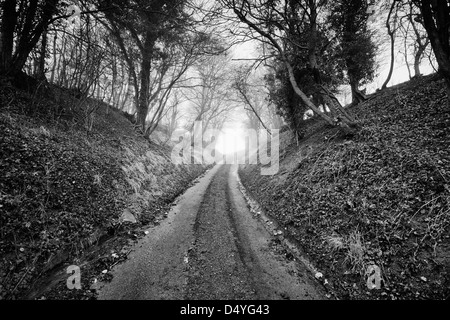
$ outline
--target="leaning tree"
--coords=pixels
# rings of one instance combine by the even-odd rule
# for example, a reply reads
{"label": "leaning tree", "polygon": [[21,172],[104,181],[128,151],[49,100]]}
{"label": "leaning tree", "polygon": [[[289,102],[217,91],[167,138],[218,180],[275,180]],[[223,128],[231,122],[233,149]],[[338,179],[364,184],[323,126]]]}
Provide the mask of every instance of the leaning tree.
{"label": "leaning tree", "polygon": [[[322,17],[320,15],[327,2],[322,0],[295,1],[233,0],[220,0],[221,5],[233,13],[227,17],[231,20],[235,19],[244,26],[244,35],[259,41],[269,47],[272,51],[283,64],[287,72],[290,84],[295,93],[305,105],[329,124],[334,126],[338,126],[345,131],[354,131],[357,125],[353,117],[338,102],[331,91],[321,80],[321,72],[320,57],[326,46],[321,40]],[[295,72],[290,54],[293,48],[306,54],[308,67],[315,83],[320,90],[323,98],[329,107],[338,116],[334,117],[322,112],[319,108],[307,95],[296,80]]]}
{"label": "leaning tree", "polygon": [[437,61],[439,66],[439,72],[444,78],[446,82],[447,94],[450,101],[450,32],[449,28],[450,22],[450,5],[448,0],[412,0],[419,7],[423,21],[423,25],[426,30]]}
{"label": "leaning tree", "polygon": [[368,20],[370,16],[369,7],[366,0],[340,0],[332,2],[329,19],[332,25],[332,29],[336,32],[336,38],[338,39],[341,58],[344,62],[348,80],[351,88],[352,98],[352,103],[358,103],[365,100],[364,94],[359,90],[359,86],[372,80],[375,74],[375,69],[376,47],[372,39],[373,35],[371,31],[368,27]]}
{"label": "leaning tree", "polygon": [[28,58],[30,53],[37,44],[42,35],[48,26],[58,18],[54,16],[62,9],[59,5],[60,0],[32,0],[28,1],[4,0],[1,5],[0,48],[0,76],[17,76],[22,70]]}

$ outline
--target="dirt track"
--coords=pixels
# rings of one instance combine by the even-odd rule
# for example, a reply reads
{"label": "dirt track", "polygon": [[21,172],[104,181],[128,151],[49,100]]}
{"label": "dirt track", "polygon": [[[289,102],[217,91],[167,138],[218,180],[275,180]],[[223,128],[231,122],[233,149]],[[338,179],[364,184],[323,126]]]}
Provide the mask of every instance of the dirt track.
{"label": "dirt track", "polygon": [[320,299],[324,296],[321,289],[302,265],[297,261],[289,260],[277,251],[270,234],[250,213],[245,200],[238,188],[237,175],[237,166],[222,165],[214,167],[192,187],[181,196],[164,221],[159,226],[149,229],[149,234],[139,242],[127,261],[113,269],[114,280],[103,285],[99,292],[99,299],[203,299],[227,299],[231,300],[248,299]]}

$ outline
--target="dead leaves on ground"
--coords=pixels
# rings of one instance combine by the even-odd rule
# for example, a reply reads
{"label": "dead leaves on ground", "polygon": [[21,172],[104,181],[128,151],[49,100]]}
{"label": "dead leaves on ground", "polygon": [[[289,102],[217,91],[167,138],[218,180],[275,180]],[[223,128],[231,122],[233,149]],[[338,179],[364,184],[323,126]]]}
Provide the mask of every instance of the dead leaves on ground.
{"label": "dead leaves on ground", "polygon": [[[450,232],[450,112],[443,82],[424,79],[420,84],[414,83],[414,87],[406,86],[400,90],[391,89],[354,108],[364,128],[351,140],[321,140],[312,145],[313,150],[306,158],[286,157],[290,162],[299,161],[298,165],[293,167],[291,163],[281,163],[280,172],[285,167],[294,168],[281,185],[271,183],[271,178],[258,175],[257,169],[248,166],[240,172],[244,185],[252,191],[271,216],[276,218],[304,245],[304,250],[314,258],[318,268],[325,271],[335,285],[342,298],[374,298],[391,299],[444,298],[449,295],[450,279]],[[380,265],[384,282],[381,290],[367,290],[363,269],[372,264]],[[361,235],[360,250],[356,258],[349,245],[338,246],[330,244],[330,239],[347,239],[356,232]],[[266,186],[263,191],[259,186]]]}

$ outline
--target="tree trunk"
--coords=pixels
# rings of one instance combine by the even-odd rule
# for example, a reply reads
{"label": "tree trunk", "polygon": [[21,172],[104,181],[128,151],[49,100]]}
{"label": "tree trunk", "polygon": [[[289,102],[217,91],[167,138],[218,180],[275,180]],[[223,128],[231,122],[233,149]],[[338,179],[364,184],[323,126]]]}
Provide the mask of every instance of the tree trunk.
{"label": "tree trunk", "polygon": [[36,75],[37,79],[42,80],[46,80],[45,71],[45,60],[47,48],[47,27],[42,34],[41,41],[41,46],[39,54],[38,67]]}
{"label": "tree trunk", "polygon": [[412,77],[410,65],[408,59],[408,50],[407,41],[404,41],[404,52],[405,64],[407,68],[409,79],[412,79]]}
{"label": "tree trunk", "polygon": [[423,50],[419,49],[416,53],[414,59],[414,76],[416,77],[421,75],[420,69],[420,65],[421,59],[423,52]]}
{"label": "tree trunk", "polygon": [[352,104],[356,104],[355,105],[366,100],[366,98],[363,94],[363,93],[359,91],[357,83],[354,82],[356,81],[351,80],[350,82],[352,97]]}
{"label": "tree trunk", "polygon": [[[301,99],[305,105],[327,122],[330,126],[340,126],[345,132],[353,131],[348,124],[348,120],[342,118],[342,122],[337,119],[339,121],[336,122],[326,114],[322,112],[316,106],[306,95],[298,86],[295,77],[294,71],[285,52],[282,48],[272,36],[268,33],[264,31],[255,24],[249,21],[245,15],[234,6],[233,10],[240,20],[245,23],[251,28],[267,39],[274,47],[278,51],[283,62],[288,72],[289,77],[289,81],[294,91]],[[315,10],[314,12],[315,5],[314,0],[310,0],[309,4],[311,9],[310,18],[312,23],[315,23]],[[310,59],[310,65],[312,68],[315,64],[314,61]],[[313,44],[310,40],[309,44]],[[309,49],[313,49],[310,46]],[[310,58],[312,57],[310,54]]]}
{"label": "tree trunk", "polygon": [[383,84],[381,89],[385,89],[391,78],[392,77],[395,59],[395,42],[396,20],[397,18],[395,14],[394,17],[394,29],[391,29],[390,23],[390,19],[397,4],[398,0],[393,0],[388,16],[386,20],[386,27],[388,31],[388,34],[390,38],[391,49],[390,52],[390,67],[388,75],[384,83]]}
{"label": "tree trunk", "polygon": [[38,6],[38,0],[30,0],[27,8],[24,14],[24,20],[22,30],[20,30],[20,35],[17,40],[16,46],[11,65],[9,66],[8,73],[14,76],[18,74],[22,69],[25,64],[29,54],[34,47],[37,43],[43,30],[39,34],[38,38],[34,37],[35,41],[31,41],[32,37],[33,25],[34,19],[37,14]]}
{"label": "tree trunk", "polygon": [[[37,15],[38,11],[38,0],[30,1],[30,3],[26,15],[24,25],[19,38],[17,46],[10,65],[7,69],[6,73],[13,76],[20,73],[27,60],[30,53],[36,45],[41,37],[42,34],[47,27],[55,11],[59,0],[47,0],[44,4],[40,16]],[[35,27],[34,24],[36,17],[40,19],[38,23]]]}
{"label": "tree trunk", "polygon": [[308,38],[308,58],[309,66],[311,70],[315,83],[321,85],[321,80],[320,73],[318,68],[317,55],[318,36],[317,25],[317,11],[315,3],[311,0],[309,5],[311,10],[310,15],[310,34]]}
{"label": "tree trunk", "polygon": [[0,39],[0,75],[6,75],[11,63],[12,59],[13,48],[14,42],[14,31],[17,20],[16,4],[16,0],[5,0],[2,7],[3,11],[1,24]]}
{"label": "tree trunk", "polygon": [[450,104],[450,52],[449,33],[448,26],[450,22],[450,14],[447,2],[445,1],[440,1],[422,0],[420,7],[424,22],[424,26],[428,34],[435,56],[439,66],[439,72],[445,79],[447,87],[447,92]]}
{"label": "tree trunk", "polygon": [[145,131],[145,123],[149,108],[149,101],[150,79],[152,56],[152,52],[154,44],[154,41],[149,31],[146,35],[145,43],[142,54],[142,58],[140,78],[140,88],[138,104],[137,109],[137,123],[141,128],[144,133]]}
{"label": "tree trunk", "polygon": [[[448,8],[447,11],[447,17],[444,16],[445,12],[444,7],[448,6],[444,3],[440,9],[443,11],[439,16],[441,20],[439,24],[441,24],[441,27],[435,24],[435,22],[431,8],[431,0],[422,0],[421,5],[421,9],[424,21],[424,25],[430,39],[431,45],[433,48],[434,54],[439,65],[439,71],[444,77],[450,81],[450,71],[449,50],[448,48],[449,44],[448,33],[442,25],[445,20],[450,20],[448,16]],[[438,9],[437,7],[432,9]]]}
{"label": "tree trunk", "polygon": [[55,31],[55,34],[53,40],[53,62],[50,79],[50,83],[54,83],[55,76],[57,65],[57,54],[56,50],[57,44],[57,31]]}
{"label": "tree trunk", "polygon": [[289,79],[294,91],[302,100],[306,105],[309,108],[315,113],[319,115],[322,118],[329,124],[331,125],[335,125],[334,120],[329,117],[320,111],[308,98],[298,86],[297,84],[292,66],[286,61],[285,60],[285,65],[288,71]]}
{"label": "tree trunk", "polygon": [[[416,39],[416,41],[415,39],[417,51],[415,52],[414,61],[414,77],[420,76],[421,75],[420,68],[420,63],[422,59],[422,57],[430,41],[428,37],[423,37],[421,33],[419,31],[416,25],[416,21],[413,18],[413,9],[414,5],[412,1],[410,4],[410,12],[408,16],[408,19],[413,29]],[[405,42],[405,50],[406,48],[406,40]],[[423,39],[426,42],[422,42]]]}
{"label": "tree trunk", "polygon": [[387,85],[391,79],[393,72],[394,65],[395,59],[395,38],[394,33],[390,32],[389,34],[391,43],[390,58],[390,66],[388,75],[386,79],[381,88],[381,89],[385,89],[387,86]]}

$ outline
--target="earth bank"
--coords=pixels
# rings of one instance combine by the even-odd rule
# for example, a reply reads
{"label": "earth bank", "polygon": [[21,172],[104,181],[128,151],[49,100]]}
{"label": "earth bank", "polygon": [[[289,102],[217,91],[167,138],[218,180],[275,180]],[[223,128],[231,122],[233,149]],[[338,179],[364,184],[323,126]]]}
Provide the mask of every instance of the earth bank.
{"label": "earth bank", "polygon": [[[322,273],[340,299],[447,299],[450,295],[450,139],[450,113],[443,81],[434,75],[417,79],[374,94],[366,102],[352,108],[363,127],[354,137],[345,137],[317,119],[312,119],[305,128],[305,138],[297,144],[288,132],[282,133],[280,153],[280,170],[275,176],[261,176],[256,166],[241,166],[240,175],[242,182],[249,192],[261,205],[269,216],[276,219],[287,235],[298,243],[302,250]],[[382,288],[370,290],[367,284],[371,265],[380,270]]]}
{"label": "earth bank", "polygon": [[[0,201],[0,299],[32,298],[55,277],[53,273],[60,267],[75,263],[88,263],[97,271],[126,257],[125,246],[138,237],[140,228],[159,222],[175,197],[186,189],[206,168],[200,165],[176,166],[170,160],[170,147],[157,144],[144,138],[134,130],[133,126],[120,112],[97,100],[89,99],[82,101],[74,97],[65,89],[53,88],[53,94],[29,93],[19,90],[8,84],[2,83],[0,90]],[[72,293],[77,296],[71,298],[91,298],[91,291]],[[90,283],[88,267],[83,281]],[[90,109],[96,111],[89,114],[84,111]],[[111,257],[111,250],[118,253]]]}

